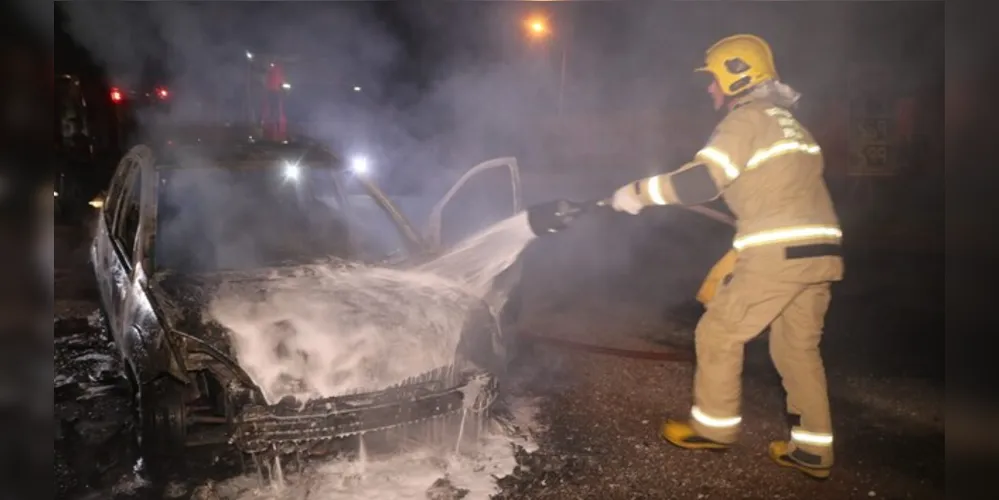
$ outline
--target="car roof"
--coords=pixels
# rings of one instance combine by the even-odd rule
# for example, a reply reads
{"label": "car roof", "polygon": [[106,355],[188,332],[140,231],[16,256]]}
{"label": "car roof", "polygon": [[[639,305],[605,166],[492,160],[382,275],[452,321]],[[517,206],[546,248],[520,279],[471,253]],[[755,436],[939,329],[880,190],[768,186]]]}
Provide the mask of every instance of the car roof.
{"label": "car roof", "polygon": [[[177,130],[160,130],[146,142],[155,155],[157,168],[162,168],[239,167],[254,163],[269,164],[285,161],[312,167],[340,170],[344,167],[341,159],[324,145],[306,137],[295,137],[280,141],[262,139],[243,129],[228,127],[222,129],[185,127]],[[185,158],[195,158],[208,161],[185,161]]]}

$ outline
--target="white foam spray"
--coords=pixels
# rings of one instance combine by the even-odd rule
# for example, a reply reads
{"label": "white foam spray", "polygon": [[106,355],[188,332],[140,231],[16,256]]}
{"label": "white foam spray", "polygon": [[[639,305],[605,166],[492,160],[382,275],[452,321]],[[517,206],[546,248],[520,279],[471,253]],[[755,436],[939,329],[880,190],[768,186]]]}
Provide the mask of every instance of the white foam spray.
{"label": "white foam spray", "polygon": [[365,267],[315,268],[316,274],[308,279],[290,278],[269,283],[263,297],[250,297],[238,285],[221,289],[208,308],[209,315],[230,331],[239,363],[262,389],[271,404],[289,395],[302,401],[318,397],[330,397],[365,390],[378,390],[453,362],[462,329],[472,311],[490,291],[494,278],[512,265],[533,236],[523,213],[500,222],[472,236],[441,257],[410,270]]}
{"label": "white foam spray", "polygon": [[452,362],[464,323],[471,308],[479,305],[478,300],[457,284],[429,273],[377,268],[317,268],[318,276],[305,280],[294,278],[269,284],[263,298],[253,298],[238,290],[222,290],[209,308],[209,314],[230,331],[239,363],[262,389],[267,400],[272,403],[292,395],[301,401],[318,397],[330,397],[365,390],[378,390]]}
{"label": "white foam spray", "polygon": [[[320,268],[307,280],[292,278],[274,283],[261,297],[250,297],[236,287],[221,290],[207,312],[231,332],[238,361],[261,388],[270,403],[290,395],[302,400],[383,388],[453,362],[463,327],[471,314],[491,292],[495,278],[510,267],[533,237],[524,212],[471,236],[439,258],[408,270],[360,267]],[[486,498],[496,492],[495,478],[506,476],[515,466],[512,442],[517,440],[527,449],[534,445],[523,433],[511,436],[510,427],[474,418],[474,431],[465,428],[469,423],[463,414],[456,441],[441,449],[424,447],[375,460],[369,458],[362,439],[359,461],[335,460],[282,477],[281,489],[260,489],[252,477],[233,478],[218,493],[221,498],[426,498],[428,487],[443,477],[456,487],[469,490],[466,499]],[[478,447],[470,454],[460,444],[465,433],[476,436]]]}
{"label": "white foam spray", "polygon": [[476,296],[484,297],[489,293],[494,279],[513,264],[526,246],[535,236],[530,228],[526,211],[514,216],[503,220],[465,239],[443,255],[418,267],[417,270],[432,273],[458,282]]}

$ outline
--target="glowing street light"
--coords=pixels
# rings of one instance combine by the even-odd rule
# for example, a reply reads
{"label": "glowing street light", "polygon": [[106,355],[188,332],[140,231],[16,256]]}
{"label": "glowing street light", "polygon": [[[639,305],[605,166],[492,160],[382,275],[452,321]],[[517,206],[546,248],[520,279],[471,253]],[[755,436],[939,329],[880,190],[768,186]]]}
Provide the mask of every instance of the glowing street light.
{"label": "glowing street light", "polygon": [[526,26],[530,35],[537,37],[543,36],[549,34],[549,27],[547,23],[544,19],[540,18],[532,18],[527,20]]}
{"label": "glowing street light", "polygon": [[286,83],[282,83],[282,88],[287,90],[291,88],[291,87],[290,83],[284,82]]}
{"label": "glowing street light", "polygon": [[[563,33],[556,37],[560,46],[561,57],[560,72],[558,95],[558,116],[562,115],[565,78],[568,44],[566,33]],[[529,35],[534,38],[539,38],[551,36],[552,32],[546,19],[536,16],[526,20],[525,24]]]}
{"label": "glowing street light", "polygon": [[246,49],[245,54],[247,60],[246,73],[245,104],[246,104],[247,112],[251,122],[256,121],[253,101],[253,86],[254,76],[253,78],[254,57],[253,53]]}
{"label": "glowing street light", "polygon": [[360,86],[354,86],[353,89],[354,92],[360,92],[362,90]]}

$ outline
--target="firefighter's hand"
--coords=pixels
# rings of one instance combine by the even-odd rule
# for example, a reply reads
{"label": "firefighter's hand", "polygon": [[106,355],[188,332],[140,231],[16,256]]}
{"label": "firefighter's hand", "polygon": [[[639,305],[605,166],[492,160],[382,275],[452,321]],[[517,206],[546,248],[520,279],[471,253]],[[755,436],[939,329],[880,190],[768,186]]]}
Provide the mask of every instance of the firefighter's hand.
{"label": "firefighter's hand", "polygon": [[616,191],[613,196],[611,201],[611,205],[614,210],[628,213],[634,215],[638,214],[644,206],[637,193],[633,184],[629,183]]}

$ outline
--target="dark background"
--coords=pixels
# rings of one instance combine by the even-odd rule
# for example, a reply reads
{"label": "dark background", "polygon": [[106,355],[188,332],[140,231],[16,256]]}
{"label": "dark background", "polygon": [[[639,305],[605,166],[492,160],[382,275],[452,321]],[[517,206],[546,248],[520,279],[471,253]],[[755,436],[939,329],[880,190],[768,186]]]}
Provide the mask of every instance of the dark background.
{"label": "dark background", "polygon": [[[66,154],[60,168],[86,199],[104,183],[121,151],[141,139],[151,122],[194,124],[241,122],[259,119],[266,62],[278,61],[293,87],[283,95],[290,129],[311,135],[347,153],[360,149],[377,158],[385,187],[420,193],[441,189],[441,171],[468,166],[489,157],[514,154],[525,168],[540,172],[571,172],[606,189],[652,172],[675,169],[700,147],[718,118],[704,94],[705,80],[690,71],[701,64],[704,50],[719,38],[738,32],[756,33],[772,43],[781,77],[804,94],[797,116],[815,133],[827,157],[827,179],[846,224],[859,241],[892,226],[893,240],[876,243],[941,248],[943,229],[944,26],[943,2],[301,2],[135,3],[90,2],[56,4],[54,73],[78,76],[87,99],[90,151],[84,155]],[[858,107],[885,109],[893,168],[888,176],[851,176],[855,156],[851,136],[859,124]],[[113,106],[107,96],[111,87],[147,92],[161,84],[172,90],[168,112],[135,101]],[[541,40],[526,36],[525,20],[535,17],[545,18],[553,35]],[[956,90],[954,100],[964,102],[967,94]],[[243,54],[254,53],[252,66]]]}

